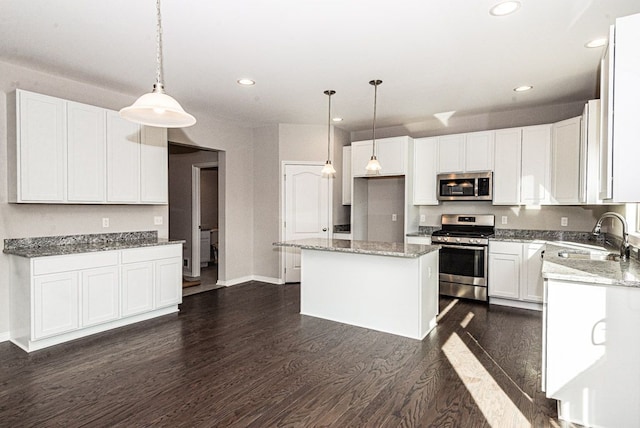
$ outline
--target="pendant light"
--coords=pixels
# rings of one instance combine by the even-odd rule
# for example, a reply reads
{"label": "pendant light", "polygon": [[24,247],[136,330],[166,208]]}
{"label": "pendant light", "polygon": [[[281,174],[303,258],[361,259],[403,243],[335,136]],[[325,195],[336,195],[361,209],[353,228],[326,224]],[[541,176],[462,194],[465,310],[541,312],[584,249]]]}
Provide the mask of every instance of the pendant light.
{"label": "pendant light", "polygon": [[335,177],[336,171],[332,164],[331,160],[330,151],[330,145],[331,125],[330,127],[331,119],[331,96],[335,94],[335,90],[327,90],[323,93],[328,96],[328,101],[329,99],[328,106],[328,131],[327,154],[327,160],[324,166],[321,171],[321,175],[328,177]]}
{"label": "pendant light", "polygon": [[120,110],[120,116],[128,120],[144,125],[159,127],[178,128],[190,126],[196,123],[196,119],[191,115],[185,111],[175,99],[165,93],[164,89],[163,72],[162,41],[162,30],[160,4],[160,0],[156,0],[157,30],[156,38],[157,46],[157,55],[156,82],[153,86],[152,92],[145,94],[140,97],[130,106]]}
{"label": "pendant light", "polygon": [[374,86],[374,105],[373,122],[372,155],[366,166],[367,174],[371,175],[375,175],[379,174],[382,168],[376,156],[376,145],[375,134],[376,118],[377,96],[377,87],[383,82],[380,80],[372,80],[368,83]]}

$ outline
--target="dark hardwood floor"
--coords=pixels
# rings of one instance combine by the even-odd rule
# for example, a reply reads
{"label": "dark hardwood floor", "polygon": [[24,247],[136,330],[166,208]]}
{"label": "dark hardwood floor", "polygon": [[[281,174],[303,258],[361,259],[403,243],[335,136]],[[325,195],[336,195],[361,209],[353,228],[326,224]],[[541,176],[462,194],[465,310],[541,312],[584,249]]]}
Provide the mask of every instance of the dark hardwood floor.
{"label": "dark hardwood floor", "polygon": [[423,342],[299,315],[299,286],[251,283],[185,297],[179,315],[171,315],[28,354],[8,342],[0,343],[0,427],[146,426],[197,427],[232,426],[328,426],[521,427],[571,426],[557,421],[555,401],[546,399],[540,389],[541,313],[442,298],[440,323]]}

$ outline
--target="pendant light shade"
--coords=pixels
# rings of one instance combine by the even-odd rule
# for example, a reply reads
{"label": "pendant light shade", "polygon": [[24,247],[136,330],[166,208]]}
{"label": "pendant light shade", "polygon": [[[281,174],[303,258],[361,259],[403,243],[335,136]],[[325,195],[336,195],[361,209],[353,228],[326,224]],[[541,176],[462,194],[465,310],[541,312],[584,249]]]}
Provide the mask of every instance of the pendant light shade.
{"label": "pendant light shade", "polygon": [[374,86],[374,102],[373,123],[372,146],[372,155],[366,166],[366,170],[368,175],[378,175],[382,168],[380,163],[377,159],[376,154],[376,141],[375,137],[377,105],[377,87],[383,82],[380,80],[372,80],[368,83]]}
{"label": "pendant light shade", "polygon": [[327,156],[327,160],[324,166],[321,171],[321,174],[326,177],[335,177],[336,171],[332,164],[331,159],[330,150],[331,144],[331,129],[330,125],[331,121],[331,96],[335,94],[335,90],[327,90],[323,93],[328,96],[328,129]]}
{"label": "pendant light shade", "polygon": [[145,94],[140,97],[130,106],[120,110],[120,116],[130,121],[144,125],[159,127],[178,128],[190,126],[196,123],[196,119],[184,110],[178,102],[164,92],[163,71],[162,42],[162,29],[160,7],[160,0],[156,0],[157,24],[157,57],[156,82],[153,86],[152,92]]}

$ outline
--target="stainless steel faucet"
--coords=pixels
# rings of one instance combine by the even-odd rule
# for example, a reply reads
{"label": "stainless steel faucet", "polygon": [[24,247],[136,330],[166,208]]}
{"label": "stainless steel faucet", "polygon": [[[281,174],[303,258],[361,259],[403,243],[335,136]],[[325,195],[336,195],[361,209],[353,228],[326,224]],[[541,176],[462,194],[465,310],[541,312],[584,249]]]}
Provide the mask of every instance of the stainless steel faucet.
{"label": "stainless steel faucet", "polygon": [[605,212],[599,219],[593,229],[592,234],[598,236],[601,232],[601,225],[604,219],[609,218],[617,218],[622,224],[622,243],[620,247],[620,254],[621,260],[628,260],[630,256],[630,247],[628,237],[628,226],[625,218],[621,215],[617,213],[613,212]]}

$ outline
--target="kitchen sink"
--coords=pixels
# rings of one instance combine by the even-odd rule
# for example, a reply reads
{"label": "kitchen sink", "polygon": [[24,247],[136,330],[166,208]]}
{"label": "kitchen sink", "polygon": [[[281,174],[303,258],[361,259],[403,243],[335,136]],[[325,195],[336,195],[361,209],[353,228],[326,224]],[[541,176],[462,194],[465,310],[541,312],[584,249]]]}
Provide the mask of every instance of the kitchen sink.
{"label": "kitchen sink", "polygon": [[584,260],[614,261],[620,261],[620,255],[616,253],[612,253],[599,251],[581,252],[583,251],[565,251],[567,250],[558,252],[558,256],[562,258]]}

